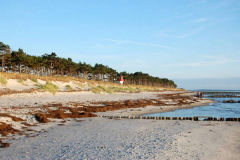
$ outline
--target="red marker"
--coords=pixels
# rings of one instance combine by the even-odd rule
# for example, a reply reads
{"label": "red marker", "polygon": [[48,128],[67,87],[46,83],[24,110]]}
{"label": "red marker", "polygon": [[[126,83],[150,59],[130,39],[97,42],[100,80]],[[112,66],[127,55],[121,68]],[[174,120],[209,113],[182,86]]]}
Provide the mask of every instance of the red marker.
{"label": "red marker", "polygon": [[124,81],[123,76],[120,76],[119,83],[122,84],[123,84]]}

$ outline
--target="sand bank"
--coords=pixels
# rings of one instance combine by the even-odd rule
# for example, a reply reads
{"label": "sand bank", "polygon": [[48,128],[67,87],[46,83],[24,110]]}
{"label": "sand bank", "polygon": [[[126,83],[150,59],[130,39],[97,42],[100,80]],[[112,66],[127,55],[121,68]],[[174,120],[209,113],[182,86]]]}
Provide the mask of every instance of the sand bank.
{"label": "sand bank", "polygon": [[131,108],[120,110],[104,112],[98,112],[97,114],[100,116],[138,116],[145,115],[149,114],[158,113],[168,112],[181,109],[188,109],[196,107],[209,105],[210,103],[214,103],[214,101],[210,99],[199,99],[197,102],[188,104],[186,105],[178,106],[174,105],[160,106],[152,106],[150,105],[145,107],[137,108]]}

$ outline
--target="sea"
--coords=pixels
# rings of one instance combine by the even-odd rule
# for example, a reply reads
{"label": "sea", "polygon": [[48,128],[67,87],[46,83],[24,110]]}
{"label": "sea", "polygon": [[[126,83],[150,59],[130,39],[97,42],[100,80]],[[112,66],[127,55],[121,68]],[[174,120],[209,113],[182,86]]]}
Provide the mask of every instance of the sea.
{"label": "sea", "polygon": [[[240,118],[240,103],[223,103],[223,101],[230,101],[228,100],[240,101],[240,97],[235,98],[231,97],[217,98],[207,97],[211,95],[203,95],[205,96],[204,98],[212,99],[216,101],[216,103],[212,103],[208,105],[204,106],[196,107],[189,109],[184,109],[176,110],[171,112],[157,113],[145,115],[143,116],[156,117],[195,117],[193,116],[202,117],[214,117],[218,118],[222,117],[227,118]],[[232,91],[214,90],[214,92],[219,92],[220,95],[222,91],[223,92],[236,92],[236,96],[238,94],[240,94],[240,90],[238,90]]]}

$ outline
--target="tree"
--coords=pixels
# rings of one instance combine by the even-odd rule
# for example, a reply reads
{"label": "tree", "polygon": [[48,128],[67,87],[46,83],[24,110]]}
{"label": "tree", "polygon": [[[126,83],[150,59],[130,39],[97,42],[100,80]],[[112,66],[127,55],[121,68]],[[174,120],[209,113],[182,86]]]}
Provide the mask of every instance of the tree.
{"label": "tree", "polygon": [[92,70],[92,66],[90,64],[86,64],[86,62],[82,63],[83,62],[79,62],[78,65],[78,69],[77,70],[81,73],[82,73],[83,80],[84,79],[89,79],[89,72],[90,74]]}
{"label": "tree", "polygon": [[117,78],[117,71],[113,69],[108,67],[107,70],[108,76],[107,74],[108,81],[114,82]]}
{"label": "tree", "polygon": [[51,77],[52,75],[53,69],[57,59],[56,60],[57,56],[56,53],[52,52],[51,54],[44,53],[46,54],[42,55],[42,57],[46,62],[47,67],[50,73],[49,74]]}
{"label": "tree", "polygon": [[24,53],[23,49],[19,48],[18,51],[14,51],[11,53],[12,59],[12,60],[14,63],[14,64],[18,66],[18,69],[19,73],[22,73],[22,67],[24,64],[25,61],[26,63],[26,53]]}
{"label": "tree", "polygon": [[56,53],[52,52],[51,54],[45,54],[41,56],[36,56],[28,55],[24,53],[23,49],[19,48],[18,51],[14,51],[10,54],[11,50],[10,47],[2,42],[0,42],[0,63],[2,64],[1,71],[8,72],[16,72],[28,74],[32,74],[42,76],[69,76],[86,79],[90,79],[102,81],[110,81],[115,82],[118,76],[123,75],[125,80],[125,84],[148,85],[148,86],[165,87],[176,88],[177,86],[173,81],[166,78],[153,77],[146,73],[139,72],[131,73],[127,73],[126,71],[119,73],[115,70],[111,68],[106,65],[96,63],[95,66],[91,66],[91,65],[84,62],[75,63],[71,58],[66,59],[66,58],[57,57]]}
{"label": "tree", "polygon": [[105,66],[101,64],[96,63],[93,70],[94,70],[93,73],[94,78],[96,73],[98,78],[97,79],[97,80],[102,81],[103,81],[104,74],[106,74],[107,70],[106,66]]}
{"label": "tree", "polygon": [[76,76],[76,72],[78,67],[76,63],[71,60],[73,59],[69,58],[68,58],[66,62],[66,68],[67,76],[77,77]]}
{"label": "tree", "polygon": [[1,71],[4,72],[5,64],[6,55],[10,54],[11,50],[10,46],[5,44],[2,42],[0,42],[0,47],[1,59],[2,67]]}

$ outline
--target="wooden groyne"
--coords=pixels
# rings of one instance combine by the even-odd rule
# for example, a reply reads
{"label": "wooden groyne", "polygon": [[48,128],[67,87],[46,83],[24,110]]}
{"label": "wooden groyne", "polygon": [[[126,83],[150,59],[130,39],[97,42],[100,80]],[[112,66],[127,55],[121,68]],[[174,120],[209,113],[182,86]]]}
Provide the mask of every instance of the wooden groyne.
{"label": "wooden groyne", "polygon": [[[222,117],[218,118],[214,117],[196,116],[192,117],[160,117],[144,116],[97,116],[100,117],[112,119],[146,119],[163,120],[181,120],[198,121],[233,121],[240,122],[240,118],[226,118]],[[202,119],[204,120],[201,120]]]}
{"label": "wooden groyne", "polygon": [[215,98],[220,97],[218,98],[225,97],[233,97],[240,98],[240,92],[224,92],[210,91],[204,91],[202,92],[204,97],[214,97],[212,98],[217,97]]}
{"label": "wooden groyne", "polygon": [[223,103],[240,103],[240,100],[237,101],[233,100],[227,100],[229,101],[224,100]]}

